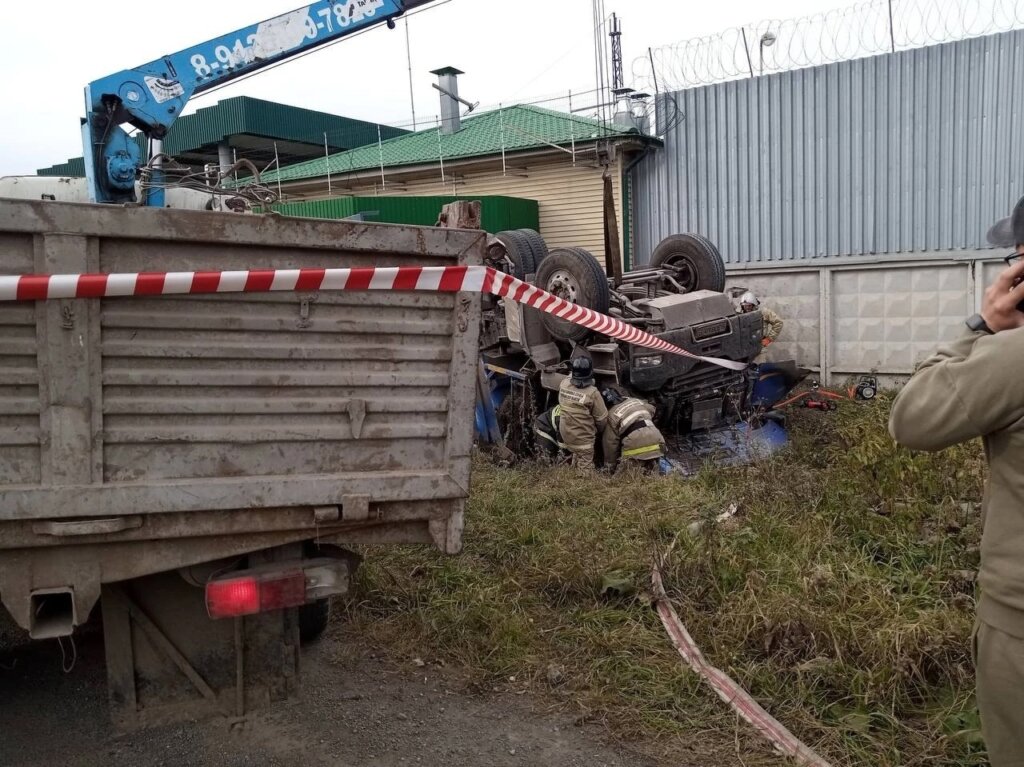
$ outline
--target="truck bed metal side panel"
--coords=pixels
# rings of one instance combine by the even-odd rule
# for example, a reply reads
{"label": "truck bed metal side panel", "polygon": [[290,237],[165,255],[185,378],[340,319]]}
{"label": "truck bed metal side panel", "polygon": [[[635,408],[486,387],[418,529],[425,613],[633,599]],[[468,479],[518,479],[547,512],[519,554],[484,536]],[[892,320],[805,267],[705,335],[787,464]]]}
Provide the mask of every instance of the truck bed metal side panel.
{"label": "truck bed metal side panel", "polygon": [[[32,304],[0,304],[0,483],[34,485],[41,481],[40,405],[36,342],[36,312]],[[0,269],[12,272],[33,271],[33,239],[31,235],[0,232],[0,252],[6,254],[0,264]]]}
{"label": "truck bed metal side panel", "polygon": [[[365,529],[379,523],[393,541],[396,524],[417,528],[406,538],[431,540],[448,550],[456,549],[468,487],[479,299],[466,293],[318,292],[66,300],[0,304],[0,550],[17,548],[19,557],[56,539],[94,551],[97,543],[147,539],[139,530],[180,538],[182,514],[196,513],[207,539],[218,533],[216,512],[234,512],[250,523],[225,515],[223,529],[234,535],[280,533],[284,517],[292,535],[362,529],[360,540],[374,539]],[[484,235],[480,232],[185,211],[0,200],[0,274],[219,270],[277,268],[476,264],[482,258]],[[92,527],[68,525],[112,518],[126,520]],[[157,524],[159,515],[173,515],[174,524]]]}

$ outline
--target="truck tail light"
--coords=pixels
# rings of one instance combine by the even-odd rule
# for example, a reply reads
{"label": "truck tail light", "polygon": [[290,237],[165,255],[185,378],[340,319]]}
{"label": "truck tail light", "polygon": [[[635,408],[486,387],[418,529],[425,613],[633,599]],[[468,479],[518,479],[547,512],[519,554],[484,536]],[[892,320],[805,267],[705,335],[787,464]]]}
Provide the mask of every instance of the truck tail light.
{"label": "truck tail light", "polygon": [[306,581],[304,573],[300,570],[269,574],[262,576],[252,575],[228,578],[211,581],[206,585],[206,600],[208,612],[211,618],[236,617],[302,605],[306,602]]}
{"label": "truck tail light", "polygon": [[259,589],[256,579],[252,577],[211,582],[206,585],[206,598],[208,613],[212,618],[253,614],[259,612]]}
{"label": "truck tail light", "polygon": [[347,592],[350,570],[349,560],[338,557],[319,557],[319,558],[288,561],[230,573],[207,582],[205,588],[206,603],[209,616],[214,619],[249,615],[292,607]]}

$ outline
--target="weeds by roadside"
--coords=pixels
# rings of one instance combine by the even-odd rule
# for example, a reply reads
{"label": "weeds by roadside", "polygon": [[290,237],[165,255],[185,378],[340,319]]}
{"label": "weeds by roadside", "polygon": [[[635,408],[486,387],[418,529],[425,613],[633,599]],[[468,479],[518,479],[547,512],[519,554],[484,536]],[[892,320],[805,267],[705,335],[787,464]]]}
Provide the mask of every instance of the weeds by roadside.
{"label": "weeds by roadside", "polygon": [[[664,571],[667,588],[682,618],[710,661],[729,672],[796,734],[837,765],[983,764],[972,697],[973,675],[969,652],[980,529],[979,512],[983,463],[977,444],[934,455],[912,454],[893,445],[885,429],[889,400],[885,396],[869,404],[844,404],[836,414],[795,411],[792,447],[758,466],[707,470],[693,480],[628,477],[582,478],[569,470],[532,466],[504,469],[476,460],[463,554],[450,559],[418,549],[369,551],[348,610],[351,630],[397,652],[464,664],[489,684],[515,684],[551,689],[589,717],[600,717],[625,736],[637,738],[696,732],[735,732],[734,720],[675,655],[649,605],[648,582],[651,559],[676,541]],[[740,513],[720,524],[710,521],[735,501]],[[696,520],[708,520],[696,536],[686,530]]]}

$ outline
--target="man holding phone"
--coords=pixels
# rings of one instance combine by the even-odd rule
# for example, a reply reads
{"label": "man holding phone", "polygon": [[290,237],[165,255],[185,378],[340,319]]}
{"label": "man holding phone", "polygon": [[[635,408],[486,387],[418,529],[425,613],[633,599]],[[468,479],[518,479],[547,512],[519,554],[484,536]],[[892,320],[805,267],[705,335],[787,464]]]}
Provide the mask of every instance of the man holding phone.
{"label": "man holding phone", "polygon": [[1014,249],[1005,259],[1008,265],[985,292],[981,313],[966,320],[967,330],[960,338],[941,346],[918,370],[895,400],[888,425],[895,441],[913,450],[937,451],[981,436],[989,469],[983,504],[983,530],[979,576],[980,596],[973,640],[977,677],[977,700],[992,767],[1024,766],[1024,385],[1024,198],[1020,199],[1011,216],[996,223],[987,234],[991,245]]}

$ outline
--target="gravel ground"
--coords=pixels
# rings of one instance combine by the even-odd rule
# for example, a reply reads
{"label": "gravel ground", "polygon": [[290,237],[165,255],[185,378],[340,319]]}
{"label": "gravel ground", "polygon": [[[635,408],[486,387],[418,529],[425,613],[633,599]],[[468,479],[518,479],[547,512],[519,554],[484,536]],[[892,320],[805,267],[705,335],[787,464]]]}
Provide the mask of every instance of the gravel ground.
{"label": "gravel ground", "polygon": [[[412,664],[399,666],[368,651],[357,651],[336,637],[327,637],[303,650],[303,693],[299,699],[251,718],[243,728],[233,730],[223,721],[165,727],[123,736],[113,733],[107,716],[102,637],[95,631],[77,641],[77,660],[70,674],[63,673],[61,652],[54,641],[0,650],[0,765],[39,767],[56,765],[158,767],[275,767],[441,765],[445,767],[549,765],[567,767],[655,767],[656,763],[622,746],[607,742],[605,730],[593,725],[578,726],[571,714],[546,714],[540,702],[511,691],[474,693],[456,670]],[[716,764],[739,763],[731,759]]]}

